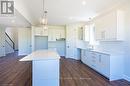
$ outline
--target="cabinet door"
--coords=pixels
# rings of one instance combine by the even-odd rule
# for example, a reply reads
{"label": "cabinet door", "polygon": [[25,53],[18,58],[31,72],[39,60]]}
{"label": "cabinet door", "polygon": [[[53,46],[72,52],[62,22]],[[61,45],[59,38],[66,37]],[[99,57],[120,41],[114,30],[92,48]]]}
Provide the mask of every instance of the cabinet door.
{"label": "cabinet door", "polygon": [[52,30],[50,34],[52,35],[53,32],[53,38],[54,36],[56,40],[63,38],[65,38],[65,30],[61,28],[62,29],[59,28],[55,28],[57,29],[52,29],[53,31],[52,33]]}
{"label": "cabinet door", "polygon": [[48,29],[42,29],[42,36],[48,36]]}
{"label": "cabinet door", "polygon": [[123,34],[124,30],[123,28],[124,26],[124,19],[123,12],[121,11],[113,11],[115,12],[111,12],[101,17],[95,21],[95,29],[96,27],[95,34],[96,40],[101,41],[114,41],[121,40],[119,41],[123,40],[123,36],[124,32]]}
{"label": "cabinet door", "polygon": [[81,53],[81,61],[85,64],[89,66],[90,65],[89,52],[90,51],[82,50]]}
{"label": "cabinet door", "polygon": [[91,58],[90,60],[91,56],[90,58],[90,52],[86,50],[85,49],[84,54],[85,64],[89,66],[90,66],[91,62],[90,64]]}
{"label": "cabinet door", "polygon": [[61,38],[61,34],[62,34],[59,29],[55,29],[55,32],[56,40]]}
{"label": "cabinet door", "polygon": [[74,51],[77,49],[76,46],[76,39],[75,34],[76,32],[75,27],[70,25],[71,26],[67,26],[66,31],[66,56],[67,58],[71,58],[76,59],[75,54],[76,53],[78,53]]}
{"label": "cabinet door", "polygon": [[81,50],[81,60],[84,64],[85,62],[85,50]]}
{"label": "cabinet door", "polygon": [[35,27],[35,35],[38,36],[48,36],[48,29],[44,29],[43,27]]}
{"label": "cabinet door", "polygon": [[56,41],[56,37],[55,30],[51,29],[48,29],[48,41]]}
{"label": "cabinet door", "polygon": [[110,71],[110,56],[109,55],[101,54],[100,53],[98,61],[99,63],[99,67],[98,68],[100,73],[104,75],[109,78],[110,73],[109,75]]}
{"label": "cabinet door", "polygon": [[90,27],[91,26],[87,25],[83,27],[83,40],[89,42],[90,40]]}
{"label": "cabinet door", "polygon": [[66,44],[66,58],[71,58],[75,59],[75,48],[72,42],[71,41],[67,41]]}
{"label": "cabinet door", "polygon": [[[105,40],[109,40],[107,41],[112,40],[116,40],[116,36],[117,32],[116,34],[117,26],[117,21],[116,21],[117,19],[116,15],[117,17],[116,12],[111,12],[113,13],[110,13],[103,17],[105,22],[102,23],[104,23],[104,30],[106,31],[105,34]],[[106,20],[107,21],[105,21],[105,20]]]}
{"label": "cabinet door", "polygon": [[61,38],[65,38],[65,30],[63,29],[59,29],[60,37]]}
{"label": "cabinet door", "polygon": [[105,32],[106,32],[104,28],[106,26],[101,22],[103,21],[102,18],[100,20],[96,20],[95,23],[95,36],[96,40],[104,40],[105,38]]}
{"label": "cabinet door", "polygon": [[35,27],[35,35],[37,36],[41,36],[43,32],[41,27]]}

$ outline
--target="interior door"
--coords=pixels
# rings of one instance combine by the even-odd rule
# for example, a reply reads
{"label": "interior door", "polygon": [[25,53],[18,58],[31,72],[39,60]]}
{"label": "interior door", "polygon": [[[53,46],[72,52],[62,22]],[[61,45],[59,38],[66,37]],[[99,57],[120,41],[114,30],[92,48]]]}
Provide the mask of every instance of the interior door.
{"label": "interior door", "polygon": [[5,56],[5,29],[1,28],[0,29],[0,57]]}
{"label": "interior door", "polygon": [[18,41],[19,51],[19,55],[27,55],[31,53],[31,29],[29,28],[20,28],[18,31]]}
{"label": "interior door", "polygon": [[75,29],[72,27],[74,26],[68,26],[66,30],[66,58],[75,58],[75,33],[74,35],[75,31],[74,33]]}

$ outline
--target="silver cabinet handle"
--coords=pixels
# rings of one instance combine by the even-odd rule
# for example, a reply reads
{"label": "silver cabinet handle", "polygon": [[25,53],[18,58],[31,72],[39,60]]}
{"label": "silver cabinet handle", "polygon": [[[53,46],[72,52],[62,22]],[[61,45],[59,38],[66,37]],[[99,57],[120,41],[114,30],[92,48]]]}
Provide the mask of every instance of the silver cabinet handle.
{"label": "silver cabinet handle", "polygon": [[32,45],[28,46],[31,47],[32,47]]}
{"label": "silver cabinet handle", "polygon": [[101,62],[101,55],[99,55],[99,62]]}

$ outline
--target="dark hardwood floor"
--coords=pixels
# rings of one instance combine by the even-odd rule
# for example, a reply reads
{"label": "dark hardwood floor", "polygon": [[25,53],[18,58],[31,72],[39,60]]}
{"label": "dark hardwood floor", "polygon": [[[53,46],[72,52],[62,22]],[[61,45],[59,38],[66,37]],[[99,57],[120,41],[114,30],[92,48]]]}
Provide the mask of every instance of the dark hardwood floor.
{"label": "dark hardwood floor", "polygon": [[19,59],[23,57],[24,56],[18,56],[17,53],[12,53],[14,54],[10,54],[5,57],[0,58],[0,86],[32,86],[32,74],[31,70],[32,72],[31,62],[19,62]]}
{"label": "dark hardwood floor", "polygon": [[120,80],[111,82],[109,82],[109,80],[104,77],[93,70],[84,64],[82,62],[70,59],[63,59],[65,58],[61,59],[61,86],[130,86],[130,83],[124,80]]}
{"label": "dark hardwood floor", "polygon": [[[60,78],[61,76],[60,82],[60,86],[130,86],[130,83],[124,80],[121,80],[110,82],[105,78],[90,68],[83,64],[79,61],[74,61],[76,60],[62,58],[61,60],[61,64],[60,69],[61,67],[61,71]],[[10,54],[4,57],[0,58],[0,86],[32,86],[32,71],[31,73],[32,67],[32,63],[30,62],[19,62],[19,59],[23,57],[24,56],[17,56],[17,53],[12,53],[14,54]]]}

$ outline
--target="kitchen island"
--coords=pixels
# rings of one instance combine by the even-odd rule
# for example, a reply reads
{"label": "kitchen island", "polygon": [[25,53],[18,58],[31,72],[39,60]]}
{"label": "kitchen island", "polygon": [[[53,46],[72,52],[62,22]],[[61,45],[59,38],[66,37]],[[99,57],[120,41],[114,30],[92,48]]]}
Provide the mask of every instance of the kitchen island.
{"label": "kitchen island", "polygon": [[50,50],[38,50],[40,51],[36,51],[25,57],[20,60],[21,61],[32,61],[32,75],[33,73],[32,78],[33,76],[32,85],[35,86],[59,86],[60,77],[60,73],[59,68],[60,64],[59,59],[60,61],[60,56],[58,55],[56,51]]}

